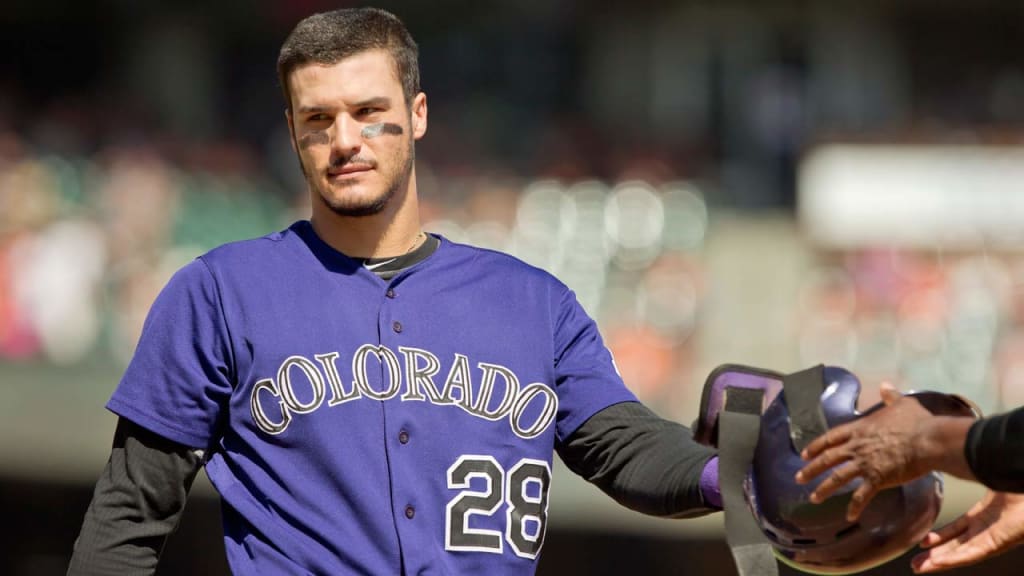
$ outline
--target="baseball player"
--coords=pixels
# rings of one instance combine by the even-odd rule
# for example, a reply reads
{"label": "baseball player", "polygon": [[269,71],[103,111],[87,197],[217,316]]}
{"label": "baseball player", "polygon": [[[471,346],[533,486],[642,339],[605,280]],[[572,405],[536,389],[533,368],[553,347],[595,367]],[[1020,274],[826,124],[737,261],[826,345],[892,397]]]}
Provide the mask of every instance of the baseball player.
{"label": "baseball player", "polygon": [[566,286],[548,274],[501,253],[458,244],[420,230],[413,146],[427,131],[427,101],[419,86],[416,45],[397,17],[377,9],[347,9],[312,16],[299,23],[282,46],[277,67],[287,103],[286,118],[312,200],[312,217],[275,234],[219,247],[188,264],[176,274],[153,304],[134,356],[107,407],[119,416],[111,457],[98,483],[74,550],[69,574],[152,574],[166,536],[176,526],[193,479],[202,466],[221,497],[226,551],[231,570],[239,574],[532,574],[543,545],[554,451],[574,470],[626,506],[651,515],[684,517],[720,509],[715,452],[694,442],[688,429],[654,416],[623,384],[595,326]]}
{"label": "baseball player", "polygon": [[911,560],[916,573],[931,573],[975,563],[1024,543],[1024,408],[983,419],[934,416],[915,399],[904,396],[890,384],[882,384],[881,394],[886,407],[861,419],[832,429],[809,444],[802,456],[810,461],[796,476],[797,482],[804,483],[836,467],[816,488],[811,497],[812,501],[821,502],[854,479],[861,478],[861,484],[853,494],[848,509],[848,517],[854,521],[880,489],[904,483],[936,470],[985,484],[990,490],[971,510],[948,525],[927,535],[921,545],[928,549]]}

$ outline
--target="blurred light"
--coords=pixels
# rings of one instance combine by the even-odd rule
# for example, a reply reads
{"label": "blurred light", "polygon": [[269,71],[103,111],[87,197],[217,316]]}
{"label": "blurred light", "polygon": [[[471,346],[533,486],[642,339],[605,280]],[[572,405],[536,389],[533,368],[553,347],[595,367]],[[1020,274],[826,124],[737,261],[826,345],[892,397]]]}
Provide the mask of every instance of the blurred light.
{"label": "blurred light", "polygon": [[560,266],[563,261],[563,255],[565,248],[563,244],[554,240],[544,241],[524,236],[521,230],[517,227],[510,238],[507,245],[509,253],[532,265],[543,269],[557,276],[561,274]]}
{"label": "blurred light", "polygon": [[997,378],[1000,383],[999,395],[1000,409],[1009,409],[1024,405],[1024,329],[1018,328],[1014,329],[1001,340],[996,359]]}
{"label": "blurred light", "polygon": [[614,256],[615,262],[625,270],[634,270],[642,268],[650,264],[660,251],[660,243],[664,226],[664,208],[661,200],[649,184],[639,181],[629,181],[620,184],[614,189],[608,199],[605,209],[605,223],[607,234],[618,246]]}
{"label": "blurred light", "polygon": [[67,160],[58,156],[50,155],[41,159],[42,164],[46,165],[57,182],[57,187],[60,192],[61,200],[66,204],[77,204],[83,201],[84,193],[81,176],[76,166]]}
{"label": "blurred light", "polygon": [[973,350],[975,354],[988,357],[994,347],[999,329],[1002,303],[1008,300],[1012,283],[1007,270],[995,262],[982,258],[970,258],[955,265],[949,273],[951,292],[951,305],[948,326],[950,346],[959,350]]}
{"label": "blurred light", "polygon": [[688,270],[677,267],[665,269],[651,269],[638,295],[644,321],[654,327],[664,336],[677,343],[687,340],[694,331],[699,308],[699,292],[696,280]]}
{"label": "blurred light", "polygon": [[871,374],[893,374],[898,373],[902,363],[902,356],[903,348],[900,334],[896,322],[888,316],[881,316],[866,319],[858,323],[857,328],[858,338],[857,361],[857,368],[862,377]]}
{"label": "blurred light", "polygon": [[577,299],[587,313],[594,317],[599,314],[605,291],[604,286],[605,277],[603,269],[589,270],[568,266],[561,273],[559,277],[567,286],[575,292]]}
{"label": "blurred light", "polygon": [[853,320],[857,305],[856,285],[850,275],[845,269],[833,266],[816,268],[807,273],[801,283],[797,297],[800,313],[814,316],[817,322],[831,322],[847,324]]}
{"label": "blurred light", "polygon": [[620,273],[610,273],[606,280],[604,294],[601,304],[599,324],[604,327],[635,324],[638,320],[637,303],[637,287],[636,278],[632,275],[626,276]]}
{"label": "blurred light", "polygon": [[568,261],[566,266],[585,268],[605,268],[612,256],[613,245],[605,230],[604,212],[609,188],[602,181],[590,180],[576,183],[569,188],[566,193],[573,200],[576,216],[576,223],[571,233],[565,240],[565,247]]}
{"label": "blurred light", "polygon": [[855,330],[826,322],[818,322],[811,320],[803,327],[799,339],[799,353],[801,365],[812,365],[822,363],[840,366],[855,366],[858,356],[858,338]]}
{"label": "blurred light", "polygon": [[465,243],[467,238],[467,234],[463,227],[453,220],[441,219],[425,223],[423,227],[425,231],[438,234],[453,242],[460,243]]}
{"label": "blurred light", "polygon": [[529,184],[520,198],[517,210],[516,226],[518,234],[530,241],[553,243],[571,234],[576,222],[575,206],[573,199],[567,196],[561,184],[553,180],[543,180]]}
{"label": "blurred light", "polygon": [[690,250],[700,248],[704,243],[708,225],[708,210],[702,194],[698,188],[692,184],[681,182],[675,182],[663,186],[662,200],[665,212],[665,226],[663,244],[667,249]]}
{"label": "blurred light", "polygon": [[929,390],[945,392],[956,392],[975,399],[968,391],[960,388],[951,377],[947,369],[947,365],[940,356],[928,356],[917,359],[912,359],[906,363],[903,370],[909,389],[914,390]]}
{"label": "blurred light", "polygon": [[608,347],[612,352],[623,380],[634,393],[643,400],[652,400],[655,394],[660,394],[671,381],[671,376],[677,361],[671,342],[660,333],[643,323],[616,327],[608,332]]}
{"label": "blurred light", "polygon": [[506,226],[499,222],[493,221],[480,221],[470,224],[465,230],[465,234],[466,242],[472,245],[487,249],[502,251],[506,250],[509,240],[509,231]]}
{"label": "blurred light", "polygon": [[932,287],[908,293],[900,302],[896,310],[897,320],[902,342],[911,351],[915,353],[935,352],[942,349],[945,344],[945,327],[949,304],[944,289]]}
{"label": "blurred light", "polygon": [[989,245],[1010,248],[1024,246],[1024,146],[883,145],[829,144],[814,149],[800,162],[798,184],[798,213],[802,226],[815,241],[834,248],[850,248],[885,245],[930,249],[937,245],[965,249],[982,249]]}
{"label": "blurred light", "polygon": [[42,227],[58,214],[60,206],[59,181],[47,165],[41,161],[33,159],[27,159],[9,166],[0,173],[0,228],[0,232],[12,228],[16,230]]}
{"label": "blurred light", "polygon": [[661,200],[649,184],[637,180],[619,184],[613,191],[606,204],[605,215],[606,228],[609,235],[619,246],[627,249],[648,248],[658,243],[664,228],[664,208]]}
{"label": "blurred light", "polygon": [[100,330],[100,322],[98,306],[99,290],[106,264],[106,251],[102,230],[94,224],[78,220],[64,220],[52,224],[35,236],[21,257],[17,281],[21,287],[23,301],[49,360],[61,364],[70,364],[82,359],[93,349]]}
{"label": "blurred light", "polygon": [[566,249],[563,241],[575,231],[576,209],[573,199],[567,196],[561,184],[553,180],[540,180],[528,185],[519,200],[515,226],[510,239],[509,248],[513,254],[531,264],[558,275],[562,264]]}
{"label": "blurred light", "polygon": [[956,294],[975,295],[988,298],[993,307],[1000,310],[1007,306],[1011,297],[1014,282],[1009,269],[1001,260],[984,256],[977,256],[968,258],[952,266],[949,274],[950,284]]}

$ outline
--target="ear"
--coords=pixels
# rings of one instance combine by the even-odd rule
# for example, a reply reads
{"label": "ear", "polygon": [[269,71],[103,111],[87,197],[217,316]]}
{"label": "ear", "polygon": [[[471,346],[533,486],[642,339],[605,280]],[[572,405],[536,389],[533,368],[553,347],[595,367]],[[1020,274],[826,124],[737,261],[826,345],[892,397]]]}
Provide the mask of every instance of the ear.
{"label": "ear", "polygon": [[428,117],[427,101],[425,93],[419,92],[414,98],[411,108],[411,121],[413,138],[417,140],[423,137],[427,129],[427,115]]}

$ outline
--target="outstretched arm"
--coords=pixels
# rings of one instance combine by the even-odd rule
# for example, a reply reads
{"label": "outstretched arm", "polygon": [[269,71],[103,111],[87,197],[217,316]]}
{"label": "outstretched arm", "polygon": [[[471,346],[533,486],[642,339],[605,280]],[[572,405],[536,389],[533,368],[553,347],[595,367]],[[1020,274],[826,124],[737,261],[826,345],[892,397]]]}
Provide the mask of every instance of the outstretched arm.
{"label": "outstretched arm", "polygon": [[68,570],[68,576],[103,575],[148,575],[154,573],[166,538],[176,527],[184,508],[188,492],[203,460],[196,450],[167,440],[121,417],[118,422],[110,458],[97,483],[78,538]]}
{"label": "outstretched arm", "polygon": [[689,429],[677,423],[662,419],[638,402],[623,402],[604,409],[590,418],[563,443],[557,447],[559,455],[570,469],[598,487],[624,506],[646,514],[678,518],[699,516],[722,509],[713,450],[695,442]]}

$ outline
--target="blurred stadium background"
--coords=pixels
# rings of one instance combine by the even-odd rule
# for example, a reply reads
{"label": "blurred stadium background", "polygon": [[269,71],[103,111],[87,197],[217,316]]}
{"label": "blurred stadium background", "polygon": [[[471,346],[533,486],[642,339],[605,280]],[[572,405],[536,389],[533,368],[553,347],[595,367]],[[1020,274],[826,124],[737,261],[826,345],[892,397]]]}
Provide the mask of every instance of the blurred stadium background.
{"label": "blurred stadium background", "polygon": [[[684,423],[693,422],[704,377],[720,362],[746,363],[787,372],[823,361],[852,368],[865,381],[862,404],[875,402],[878,382],[963,393],[991,413],[1024,403],[1024,55],[1024,3],[988,1],[734,2],[527,0],[487,2],[378,2],[403,18],[420,44],[423,86],[430,99],[430,131],[418,148],[421,199],[428,228],[456,240],[505,250],[553,272],[571,286],[598,321],[628,383],[655,411]],[[16,0],[0,11],[0,386],[0,503],[9,520],[0,547],[0,573],[20,576],[62,574],[93,484],[107,457],[114,419],[102,408],[130,356],[148,306],[173,270],[214,245],[279,229],[306,213],[303,185],[289,142],[274,67],[279,44],[296,21],[311,12],[354,3],[314,0],[233,2]],[[653,519],[626,512],[561,468],[552,484],[551,523],[539,574],[733,574],[718,516],[685,523]],[[216,497],[201,478],[159,574],[225,573]],[[944,520],[964,511],[982,491],[950,480]],[[1020,552],[962,573],[1019,574]],[[904,558],[870,573],[911,574]]]}

